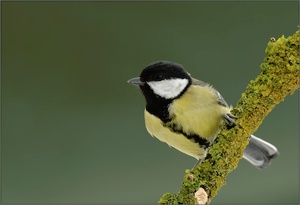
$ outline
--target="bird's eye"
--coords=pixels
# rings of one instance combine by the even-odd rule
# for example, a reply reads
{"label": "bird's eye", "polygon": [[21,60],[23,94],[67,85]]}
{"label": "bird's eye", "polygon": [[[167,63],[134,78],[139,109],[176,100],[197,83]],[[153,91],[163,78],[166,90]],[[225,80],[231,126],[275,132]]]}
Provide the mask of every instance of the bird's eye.
{"label": "bird's eye", "polygon": [[156,80],[159,81],[163,80],[163,75],[162,74],[158,74],[156,77]]}

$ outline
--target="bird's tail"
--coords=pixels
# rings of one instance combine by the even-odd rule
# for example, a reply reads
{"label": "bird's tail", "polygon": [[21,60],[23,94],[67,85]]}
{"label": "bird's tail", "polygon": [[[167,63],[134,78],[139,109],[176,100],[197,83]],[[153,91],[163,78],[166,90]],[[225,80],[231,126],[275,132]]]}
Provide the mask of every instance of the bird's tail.
{"label": "bird's tail", "polygon": [[256,137],[253,135],[251,135],[248,145],[244,151],[243,158],[245,159],[253,165],[258,168],[262,169],[268,167],[270,164],[272,159],[280,155],[276,147],[269,143],[261,139]]}

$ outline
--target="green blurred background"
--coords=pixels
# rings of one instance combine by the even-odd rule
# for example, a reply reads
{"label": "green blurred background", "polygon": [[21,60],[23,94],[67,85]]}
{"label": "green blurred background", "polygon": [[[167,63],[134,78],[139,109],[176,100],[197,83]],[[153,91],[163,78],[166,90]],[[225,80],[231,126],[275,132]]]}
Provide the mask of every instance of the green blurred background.
{"label": "green blurred background", "polygon": [[[33,2],[2,2],[2,203],[156,203],[164,192],[176,193],[181,185],[185,169],[191,168],[196,160],[173,149],[153,138],[146,131],[143,119],[144,100],[138,89],[126,84],[127,79],[137,76],[146,65],[157,60],[171,60],[182,64],[195,77],[210,83],[220,91],[229,104],[234,106],[250,80],[255,78],[259,71],[259,66],[264,57],[264,50],[270,37],[290,36],[297,30],[299,2]],[[212,203],[298,203],[299,181],[298,91],[292,96],[288,96],[285,101],[276,107],[255,134],[277,146],[281,154],[267,170],[259,171],[243,160],[235,171],[229,175],[226,186],[222,188]]]}

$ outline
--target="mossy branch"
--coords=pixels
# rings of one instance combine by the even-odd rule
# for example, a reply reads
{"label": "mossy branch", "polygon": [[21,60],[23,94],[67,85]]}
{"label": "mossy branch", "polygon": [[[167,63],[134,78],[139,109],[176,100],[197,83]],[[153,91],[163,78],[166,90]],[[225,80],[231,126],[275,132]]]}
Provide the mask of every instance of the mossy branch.
{"label": "mossy branch", "polygon": [[255,80],[251,81],[232,112],[234,115],[238,116],[237,123],[240,125],[228,130],[224,127],[218,136],[216,141],[211,147],[205,160],[192,171],[186,170],[182,186],[178,194],[165,193],[158,203],[162,204],[176,204],[180,203],[187,204],[193,204],[197,203],[194,193],[201,187],[204,189],[208,196],[209,203],[216,195],[220,188],[225,184],[225,180],[228,174],[236,168],[240,159],[242,158],[243,152],[248,143],[249,136],[258,129],[263,120],[277,104],[284,100],[288,94],[292,95],[299,86],[299,29],[295,34],[287,38],[283,36],[276,41],[273,37],[269,40],[266,50],[266,57],[260,67],[261,71]]}

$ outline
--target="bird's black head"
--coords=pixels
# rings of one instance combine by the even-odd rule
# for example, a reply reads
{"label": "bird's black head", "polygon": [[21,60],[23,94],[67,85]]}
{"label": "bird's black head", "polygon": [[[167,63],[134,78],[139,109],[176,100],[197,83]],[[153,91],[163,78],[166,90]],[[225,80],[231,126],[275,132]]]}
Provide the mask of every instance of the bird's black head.
{"label": "bird's black head", "polygon": [[165,80],[174,79],[190,79],[190,75],[184,70],[183,66],[177,63],[172,62],[168,61],[158,61],[152,63],[145,67],[141,74],[140,75],[140,80],[143,82],[152,82]]}
{"label": "bird's black head", "polygon": [[179,98],[187,89],[190,85],[192,80],[188,72],[185,71],[182,65],[173,62],[167,61],[157,61],[147,66],[142,72],[139,77],[131,79],[128,82],[135,85],[139,85],[142,92],[145,97],[147,104],[146,108],[149,112],[153,114],[161,111],[167,109],[168,105],[175,99]]}

